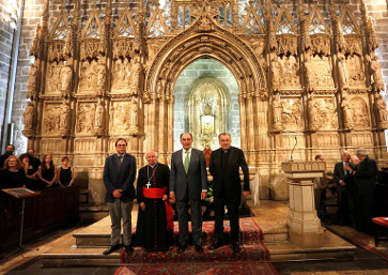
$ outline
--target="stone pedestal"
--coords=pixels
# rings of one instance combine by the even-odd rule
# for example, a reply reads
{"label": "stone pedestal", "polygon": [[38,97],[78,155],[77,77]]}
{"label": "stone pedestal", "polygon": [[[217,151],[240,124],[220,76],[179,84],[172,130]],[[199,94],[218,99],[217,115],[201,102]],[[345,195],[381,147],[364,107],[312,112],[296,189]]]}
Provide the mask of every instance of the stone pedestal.
{"label": "stone pedestal", "polygon": [[286,162],[282,163],[282,168],[289,182],[289,192],[290,198],[289,207],[289,211],[287,219],[287,223],[289,228],[289,241],[292,243],[302,247],[317,247],[322,245],[324,240],[324,230],[321,226],[321,222],[317,215],[315,208],[314,198],[313,179],[323,177],[325,169],[325,162],[318,162],[314,161],[310,162],[304,161]]}

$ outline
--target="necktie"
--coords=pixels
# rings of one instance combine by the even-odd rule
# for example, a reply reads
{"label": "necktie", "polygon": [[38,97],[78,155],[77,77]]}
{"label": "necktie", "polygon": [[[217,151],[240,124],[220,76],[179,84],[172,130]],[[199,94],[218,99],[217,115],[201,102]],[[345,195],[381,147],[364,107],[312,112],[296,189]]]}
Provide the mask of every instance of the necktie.
{"label": "necktie", "polygon": [[184,166],[186,174],[187,174],[189,166],[189,151],[186,151],[185,154],[186,154],[184,162]]}
{"label": "necktie", "polygon": [[119,172],[121,167],[123,156],[118,156],[118,160],[119,160],[118,164]]}

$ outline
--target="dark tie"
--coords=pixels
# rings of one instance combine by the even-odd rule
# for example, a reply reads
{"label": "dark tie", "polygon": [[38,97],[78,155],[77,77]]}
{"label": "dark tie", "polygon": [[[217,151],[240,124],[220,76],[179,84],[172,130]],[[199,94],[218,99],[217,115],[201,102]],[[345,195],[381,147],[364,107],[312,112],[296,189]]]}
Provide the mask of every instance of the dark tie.
{"label": "dark tie", "polygon": [[120,172],[120,168],[122,163],[123,156],[118,156],[118,160],[119,160],[118,164],[119,170]]}

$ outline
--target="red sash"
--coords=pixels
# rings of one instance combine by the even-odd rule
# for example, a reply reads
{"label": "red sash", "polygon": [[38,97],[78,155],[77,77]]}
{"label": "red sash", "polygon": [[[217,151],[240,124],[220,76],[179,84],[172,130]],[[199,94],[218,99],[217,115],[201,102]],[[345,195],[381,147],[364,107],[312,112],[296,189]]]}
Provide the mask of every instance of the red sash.
{"label": "red sash", "polygon": [[[143,194],[143,196],[147,198],[158,199],[162,199],[165,194],[167,187],[161,188],[150,188],[148,189],[144,187],[142,188]],[[173,228],[173,210],[171,204],[169,200],[166,200],[165,203],[166,207],[167,223],[167,228],[168,230],[172,230]]]}

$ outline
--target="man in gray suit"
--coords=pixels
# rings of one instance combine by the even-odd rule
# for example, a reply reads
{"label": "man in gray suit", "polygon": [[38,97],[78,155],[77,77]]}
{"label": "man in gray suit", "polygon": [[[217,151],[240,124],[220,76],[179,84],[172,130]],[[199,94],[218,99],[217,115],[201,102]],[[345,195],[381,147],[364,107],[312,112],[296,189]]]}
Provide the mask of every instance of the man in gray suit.
{"label": "man in gray suit", "polygon": [[194,243],[196,251],[200,253],[203,252],[201,237],[202,233],[202,223],[201,200],[205,199],[207,195],[207,179],[206,166],[203,152],[200,151],[191,147],[193,141],[191,133],[183,133],[180,137],[181,144],[183,145],[183,149],[173,153],[171,160],[170,186],[170,199],[175,200],[179,223],[179,245],[178,253],[181,253],[185,251],[187,247],[188,237],[188,214],[189,200],[190,202],[193,244]]}
{"label": "man in gray suit", "polygon": [[134,182],[136,174],[136,160],[134,156],[126,153],[127,141],[120,137],[115,143],[117,153],[106,158],[103,174],[104,184],[106,189],[105,198],[108,208],[111,220],[111,246],[103,252],[104,255],[108,255],[116,250],[120,248],[121,226],[121,220],[123,220],[123,245],[124,243],[126,253],[130,253],[134,250],[131,245],[132,230],[131,223],[131,213],[135,196]]}

